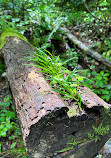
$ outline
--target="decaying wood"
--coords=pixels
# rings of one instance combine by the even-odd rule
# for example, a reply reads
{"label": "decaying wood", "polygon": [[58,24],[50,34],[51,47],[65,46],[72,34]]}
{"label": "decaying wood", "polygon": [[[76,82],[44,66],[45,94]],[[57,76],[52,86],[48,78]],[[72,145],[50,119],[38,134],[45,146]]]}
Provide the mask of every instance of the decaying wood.
{"label": "decaying wood", "polygon": [[79,92],[81,95],[81,101],[82,101],[84,105],[86,105],[87,108],[101,107],[102,106],[105,108],[109,108],[107,107],[111,108],[111,105],[107,103],[94,93],[90,90],[92,89],[87,88],[89,87],[83,86],[81,87],[80,88]]}
{"label": "decaying wood", "polygon": [[[79,112],[79,115],[75,117],[68,117],[67,112],[69,107],[64,102],[56,92],[51,90],[51,88],[39,70],[39,69],[29,65],[27,65],[27,61],[23,58],[29,53],[33,50],[29,44],[21,40],[16,37],[8,37],[6,43],[2,49],[2,54],[5,60],[7,77],[11,90],[14,101],[17,114],[19,120],[23,138],[25,146],[26,146],[27,152],[30,158],[88,158],[92,158],[101,148],[110,137],[110,132],[104,136],[101,136],[100,140],[96,142],[94,138],[91,140],[87,140],[88,137],[88,132],[93,132],[92,125],[97,127],[103,120],[101,113],[102,108],[105,112],[104,106],[109,107],[110,105],[96,97],[93,98],[93,92],[88,92],[87,88],[85,89],[84,87],[80,89],[81,97],[84,104],[89,111],[88,112],[83,108],[84,113]],[[83,139],[86,138],[86,140],[70,150],[62,153],[57,152],[71,145],[66,144],[75,141],[73,140],[80,141],[85,140]],[[100,100],[101,104],[101,107],[98,106]],[[96,110],[92,110],[96,105]],[[95,102],[97,98],[98,102]]]}
{"label": "decaying wood", "polygon": [[64,31],[71,42],[75,45],[77,45],[78,49],[79,48],[88,55],[100,62],[109,67],[110,69],[111,67],[111,61],[101,55],[97,52],[91,49],[87,46],[85,45],[87,44],[85,44],[76,38],[77,37],[70,33],[70,31],[66,28],[60,28],[60,30]]}

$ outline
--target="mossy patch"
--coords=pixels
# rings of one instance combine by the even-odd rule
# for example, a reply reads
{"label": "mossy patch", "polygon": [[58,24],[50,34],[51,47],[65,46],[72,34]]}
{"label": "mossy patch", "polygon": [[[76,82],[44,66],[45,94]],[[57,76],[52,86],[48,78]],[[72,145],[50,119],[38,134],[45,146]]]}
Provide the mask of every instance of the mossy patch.
{"label": "mossy patch", "polygon": [[4,46],[6,42],[5,38],[6,40],[6,37],[14,36],[19,38],[23,40],[28,43],[29,43],[27,39],[20,33],[17,31],[10,28],[5,28],[7,29],[3,29],[3,30],[0,37],[0,48],[1,50],[3,46]]}

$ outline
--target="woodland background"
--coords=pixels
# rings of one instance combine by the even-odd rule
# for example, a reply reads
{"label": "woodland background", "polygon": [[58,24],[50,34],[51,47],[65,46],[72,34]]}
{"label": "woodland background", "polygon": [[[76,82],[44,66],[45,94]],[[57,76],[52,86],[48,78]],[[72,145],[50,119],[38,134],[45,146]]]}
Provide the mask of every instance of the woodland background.
{"label": "woodland background", "polygon": [[[95,59],[79,48],[71,42],[61,29],[61,27],[67,28],[75,37],[83,43],[85,43],[88,48],[93,50],[97,52],[102,56],[111,61],[111,0],[91,0],[87,1],[75,0],[36,0],[0,0],[0,35],[4,28],[9,29],[13,29],[18,31],[25,36],[28,40],[33,46],[41,49],[45,49],[51,52],[54,56],[59,56],[62,62],[68,59],[73,59],[68,61],[65,66],[71,71],[75,69],[80,70],[81,77],[85,77],[84,84],[91,89],[104,100],[111,105],[111,68],[104,64],[100,61]],[[1,157],[21,157],[27,158],[26,152],[23,143],[20,130],[18,124],[16,115],[14,111],[14,107],[8,90],[8,86],[5,77],[6,77],[5,68],[2,57],[0,57],[0,94],[1,98],[0,105],[0,145]],[[108,157],[107,153],[102,152],[97,157]]]}

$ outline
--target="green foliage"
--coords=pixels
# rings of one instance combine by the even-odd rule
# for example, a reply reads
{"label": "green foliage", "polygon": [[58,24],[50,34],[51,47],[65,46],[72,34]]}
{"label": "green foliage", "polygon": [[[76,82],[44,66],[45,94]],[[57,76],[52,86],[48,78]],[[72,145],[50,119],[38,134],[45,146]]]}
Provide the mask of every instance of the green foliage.
{"label": "green foliage", "polygon": [[[99,0],[101,1],[92,4],[91,2],[89,6],[89,7],[92,6],[93,6],[92,9],[93,7],[93,11],[90,12],[92,13],[84,12],[86,14],[87,18],[85,16],[84,21],[86,22],[90,22],[94,20],[95,18],[96,22],[102,21],[105,22],[105,21],[109,22],[110,18],[109,19],[110,13],[109,7],[111,6],[110,1],[111,0],[108,0],[106,3],[106,0]],[[90,11],[90,8],[89,9]]]}
{"label": "green foliage", "polygon": [[74,60],[71,60],[67,61],[67,67],[69,67],[72,71],[77,65],[79,56],[77,52],[73,49],[69,49],[71,50],[68,50],[65,54],[61,55],[62,60],[64,60],[64,61],[71,58]]}
{"label": "green foliage", "polygon": [[99,153],[98,158],[103,158],[103,156],[104,155],[100,154]]}
{"label": "green foliage", "polygon": [[[94,90],[93,91],[97,94],[101,96],[101,98],[107,101],[110,101],[111,95],[111,85],[107,83],[109,83],[110,76],[109,78],[110,74],[110,72],[109,71],[105,71],[101,70],[100,72],[97,72],[93,69],[95,69],[95,67],[93,64],[90,69],[85,69],[82,74],[83,75],[87,78],[84,80],[84,84],[90,88]],[[87,79],[88,78],[90,79]]]}
{"label": "green foliage", "polygon": [[[107,1],[103,0],[99,1],[99,3],[92,3],[92,2],[87,4],[90,11],[90,4],[92,8],[92,15],[86,10],[85,12],[85,7],[82,12],[82,10],[79,10],[81,11],[76,10],[77,6],[81,6],[81,4],[83,8],[83,1],[77,1],[79,0],[73,1],[71,0],[67,1],[63,1],[57,0],[53,1],[45,0],[43,1],[39,0],[35,1],[35,0],[30,1],[26,1],[20,0],[19,3],[16,0],[12,1],[8,0],[8,4],[6,0],[1,0],[1,9],[0,20],[1,18],[0,25],[0,30],[2,30],[5,26],[5,28],[9,28],[11,27],[16,30],[18,30],[23,34],[26,32],[30,32],[29,37],[31,34],[31,40],[30,40],[33,45],[37,47],[42,45],[44,43],[48,43],[47,47],[51,47],[50,40],[50,39],[55,38],[55,34],[60,26],[68,25],[72,26],[76,24],[77,25],[86,22],[90,23],[91,22],[95,24],[93,25],[98,32],[97,34],[101,34],[102,33],[104,28],[108,28],[110,23],[110,0]],[[102,47],[103,51],[107,53],[106,46],[105,44],[104,48]],[[100,23],[101,20],[105,21],[103,22],[105,23]],[[4,14],[4,9],[6,9],[7,13],[5,12]],[[62,4],[67,4],[63,6],[62,8]],[[92,31],[90,27],[89,26],[90,31]],[[83,34],[85,33],[82,30]],[[50,31],[52,31],[51,35]],[[94,17],[97,16],[97,18]],[[109,42],[110,44],[110,39]]]}
{"label": "green foliage", "polygon": [[56,152],[60,153],[71,150],[72,149],[80,144],[84,143],[85,141],[86,143],[86,139],[85,139],[78,141],[77,142],[74,138],[74,141],[70,143],[66,143],[69,145],[71,145],[71,146],[63,149],[59,151]]}
{"label": "green foliage", "polygon": [[92,126],[93,132],[91,133],[88,132],[88,137],[89,138],[78,141],[74,140],[73,142],[69,143],[66,144],[71,145],[71,146],[65,148],[59,151],[56,151],[60,153],[63,152],[68,151],[72,149],[78,145],[90,140],[94,139],[95,141],[95,142],[101,139],[100,138],[100,137],[108,133],[110,129],[110,126],[109,125],[103,126],[103,125],[101,122],[98,126],[98,127],[93,126],[95,125]]}
{"label": "green foliage", "polygon": [[[29,1],[23,0],[16,1],[18,0],[0,0],[0,34],[4,28],[7,28],[8,32],[6,31],[4,35],[2,33],[2,39],[0,39],[0,49],[5,43],[5,38],[8,36],[16,36],[26,41],[26,39],[17,32],[18,31],[23,34],[25,33],[29,35],[28,37],[33,45],[37,47],[47,48],[52,46],[51,39],[59,39],[58,32],[59,34],[63,33],[58,31],[60,26],[71,26],[71,28],[76,25],[77,27],[81,28],[80,35],[85,38],[87,37],[91,37],[88,42],[91,43],[95,41],[94,45],[103,56],[111,60],[111,50],[110,33],[110,29],[111,15],[110,17],[111,0],[101,0],[92,2],[86,0],[86,4],[87,8],[83,5],[83,1],[78,0],[72,1],[74,0],[61,0],[33,0]],[[78,75],[78,72],[75,68],[77,64],[78,60],[78,55],[76,51],[72,49],[62,56],[63,60],[58,56],[55,56],[48,52],[47,53],[39,49],[38,54],[34,53],[30,60],[35,62],[36,66],[41,68],[48,81],[53,88],[65,99],[69,98],[78,102],[79,109],[81,106],[81,98],[77,91],[80,85],[84,81],[85,85],[94,90],[95,93],[101,96],[105,100],[109,102],[111,97],[110,90],[111,92],[110,77],[110,71],[104,70],[96,71],[94,64],[88,69],[85,70],[82,74],[82,76]],[[14,154],[18,153],[19,157],[25,157],[25,149],[22,147],[18,147],[18,142],[14,139],[20,138],[20,131],[18,127],[16,122],[16,118],[13,110],[8,110],[11,103],[8,97],[4,102],[0,102],[0,136],[7,138],[12,141],[10,147],[11,149],[7,155],[10,153]],[[109,126],[105,127],[100,124],[96,130],[93,126],[94,133],[87,136],[91,139],[95,136],[95,140],[98,140],[100,134],[105,134],[105,131],[108,131],[108,127]],[[61,151],[63,152],[71,149],[78,144],[75,140],[71,146]],[[4,67],[0,62],[0,73],[4,73]],[[76,115],[75,111],[69,108],[69,112],[72,116]],[[89,79],[83,79],[83,75]],[[74,71],[68,70],[65,66],[69,68]],[[10,31],[9,27],[10,28],[16,31]],[[2,143],[0,143],[0,148],[2,148]],[[83,24],[87,27],[81,27]],[[89,8],[89,11],[86,9]]]}
{"label": "green foliage", "polygon": [[[26,1],[20,0],[19,4],[18,1],[15,0],[13,5],[12,1],[9,3],[9,7],[11,2],[12,7],[14,4],[14,7],[10,8],[14,14],[9,13],[8,10],[6,10],[7,12],[5,13],[1,12],[0,19],[1,19],[0,24],[0,33],[4,27],[7,28],[12,28],[15,30],[19,30],[23,35],[25,31],[26,32],[32,32],[28,35],[30,35],[31,33],[33,40],[31,38],[31,43],[36,46],[38,46],[38,44],[35,44],[40,42],[40,44],[41,44],[49,42],[50,39],[54,33],[55,32],[56,32],[60,25],[66,23],[67,19],[67,16],[62,13],[64,12],[61,12],[61,8],[56,7],[55,5],[57,1],[47,1],[49,0],[41,1],[40,0],[34,1]],[[5,4],[6,3],[8,5],[6,1],[5,1],[1,1]],[[52,31],[51,35],[50,33],[49,35],[49,31]],[[20,17],[17,15],[21,15]],[[3,10],[5,5],[3,7]],[[13,10],[14,9],[14,12]]]}
{"label": "green foliage", "polygon": [[10,96],[8,94],[6,98],[4,98],[4,102],[0,102],[0,111],[1,109],[0,114],[0,125],[1,123],[0,128],[0,137],[7,137],[5,136],[10,135],[16,125],[12,120],[16,119],[15,118],[15,112],[14,111],[6,110],[9,108],[10,104],[12,104],[10,100]]}
{"label": "green foliage", "polygon": [[[13,143],[13,148],[11,150],[8,150],[4,156],[0,157],[3,158],[8,155],[9,156],[10,155],[11,157],[17,157],[17,158],[30,158],[26,155],[26,150],[25,147],[18,147],[18,148],[15,148],[15,146],[14,145],[16,145],[15,143]],[[23,144],[23,142],[19,142],[20,143]],[[14,148],[14,149],[13,149]]]}
{"label": "green foliage", "polygon": [[[10,95],[7,95],[4,99],[4,101],[2,102],[0,102],[0,138],[3,139],[5,137],[10,142],[9,147],[10,150],[7,150],[6,153],[8,153],[4,156],[12,154],[10,155],[14,155],[13,154],[20,156],[18,155],[21,155],[25,157],[26,153],[25,148],[23,146],[23,142],[21,138],[21,132],[18,126],[17,119],[15,114],[14,107],[12,104],[11,98]],[[3,143],[0,143],[0,150],[1,148],[0,152],[1,152]],[[21,147],[17,147],[19,146],[20,143],[21,145]]]}
{"label": "green foliage", "polygon": [[74,0],[70,0],[68,1],[74,5],[74,6],[78,6],[84,3],[82,2],[84,1],[78,0],[76,0],[72,1]]}
{"label": "green foliage", "polygon": [[59,151],[56,152],[60,153],[71,150],[72,148],[73,150],[73,146],[69,147],[63,149]]}
{"label": "green foliage", "polygon": [[94,133],[92,134],[88,132],[88,139],[92,140],[94,137]]}
{"label": "green foliage", "polygon": [[105,38],[104,43],[103,52],[103,56],[110,60],[111,60],[111,40],[109,38]]}
{"label": "green foliage", "polygon": [[107,126],[111,127],[111,113],[110,108],[107,108],[104,112],[104,110],[101,111],[102,115],[103,123]]}
{"label": "green foliage", "polygon": [[17,17],[13,18],[12,15],[0,15],[0,20],[1,18],[0,23],[0,34],[4,28],[11,29],[9,28],[14,28],[12,29],[18,31],[19,29],[19,32],[23,34],[27,29],[29,22],[28,20],[26,21],[21,20],[18,16],[18,18],[15,18]]}
{"label": "green foliage", "polygon": [[[65,99],[69,98],[71,99],[75,99],[78,103],[79,109],[81,106],[81,99],[80,94],[77,93],[77,90],[82,82],[83,82],[83,77],[79,75],[78,74],[76,70],[71,71],[65,68],[64,65],[68,62],[74,58],[72,58],[67,60],[63,62],[61,60],[59,56],[55,56],[53,55],[48,51],[44,51],[40,49],[38,49],[38,52],[32,52],[31,55],[30,60],[29,58],[26,60],[31,61],[32,61],[36,64],[34,65],[42,69],[41,72],[43,72],[46,76],[47,79],[50,83],[51,86],[55,88],[56,91],[61,94],[61,96]],[[45,53],[47,52],[48,54]]]}
{"label": "green foliage", "polygon": [[103,126],[101,122],[97,128],[94,126],[93,127],[94,134],[98,136],[102,136],[106,134],[109,130],[109,126],[107,125],[108,126]]}
{"label": "green foliage", "polygon": [[103,53],[103,56],[110,60],[111,60],[111,50],[107,50],[109,51]]}
{"label": "green foliage", "polygon": [[30,11],[28,8],[29,14],[29,18],[30,22],[39,27],[37,28],[39,32],[39,29],[43,28],[47,30],[51,30],[55,27],[53,26],[56,26],[58,22],[66,20],[65,16],[63,19],[62,14],[58,9],[57,13],[55,10],[55,6],[54,2],[48,5],[43,3],[39,3],[37,7],[38,7],[37,11],[35,8],[34,12],[31,8]]}
{"label": "green foliage", "polygon": [[4,108],[6,107],[9,108],[11,102],[10,101],[10,96],[7,96],[7,98],[4,98],[4,101],[6,102],[0,102],[0,106],[1,104],[0,109],[1,107],[0,116],[0,124],[1,122],[0,129],[0,137],[3,136],[1,137],[6,137],[7,133],[8,134],[10,135],[13,130],[14,126],[14,122],[12,121],[11,120],[15,118],[15,113],[12,111],[8,111]]}
{"label": "green foliage", "polygon": [[50,47],[50,39],[54,38],[55,32],[57,32],[58,28],[65,23],[66,23],[68,18],[64,14],[64,12],[61,12],[60,8],[56,7],[55,5],[56,1],[51,2],[47,1],[44,1],[44,3],[38,3],[37,8],[38,9],[31,10],[33,9],[28,9],[29,13],[29,19],[31,26],[32,24],[34,29],[33,34],[34,40],[31,42],[36,46],[38,46],[37,42],[38,43],[41,45],[45,43],[45,44],[44,48],[49,47]]}
{"label": "green foliage", "polygon": [[95,139],[95,142],[101,139],[100,138],[100,137],[106,134],[107,134],[110,129],[109,125],[103,126],[103,125],[101,122],[98,127],[93,126],[95,125],[92,126],[93,130],[93,131],[92,135],[91,133],[88,133],[88,139],[92,139],[90,140]]}

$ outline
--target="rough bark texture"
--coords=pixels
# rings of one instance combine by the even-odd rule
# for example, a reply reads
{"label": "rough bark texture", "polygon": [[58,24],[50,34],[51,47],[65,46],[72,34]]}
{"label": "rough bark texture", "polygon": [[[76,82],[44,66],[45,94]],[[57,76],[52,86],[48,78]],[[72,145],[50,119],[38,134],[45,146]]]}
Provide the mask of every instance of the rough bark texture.
{"label": "rough bark texture", "polygon": [[79,48],[88,55],[100,62],[102,62],[102,63],[110,68],[111,68],[111,61],[99,54],[98,52],[94,51],[87,46],[82,42],[78,40],[75,36],[71,34],[69,30],[66,28],[59,28],[63,31],[64,31],[69,39],[70,40],[71,40],[73,44],[78,46],[78,48]]}
{"label": "rough bark texture", "polygon": [[[84,103],[82,111],[84,113],[79,112],[79,117],[73,117],[69,118],[67,114],[68,109],[66,104],[64,102],[56,92],[49,90],[51,89],[41,73],[35,67],[29,66],[24,58],[32,50],[31,46],[27,43],[21,40],[16,37],[8,37],[5,45],[2,49],[2,54],[3,54],[6,66],[7,78],[11,89],[12,95],[14,99],[16,111],[20,124],[23,138],[25,146],[26,146],[27,152],[30,158],[93,158],[97,151],[101,149],[101,148],[110,136],[110,130],[105,136],[101,136],[101,138],[99,141],[95,142],[94,138],[91,140],[88,139],[88,132],[93,132],[92,125],[97,126],[104,120],[101,114],[104,108],[104,102],[101,101],[101,108],[96,103],[95,106],[91,105],[92,102],[90,100],[90,106],[83,95],[82,101]],[[73,140],[80,141],[84,142],[81,143],[69,151],[66,151],[62,153],[58,153],[56,152],[72,145],[67,145],[67,143],[75,141]],[[81,88],[80,90],[81,94],[85,94]],[[105,102],[105,106],[109,107],[110,105]],[[84,141],[84,138],[86,138],[86,141]]]}

